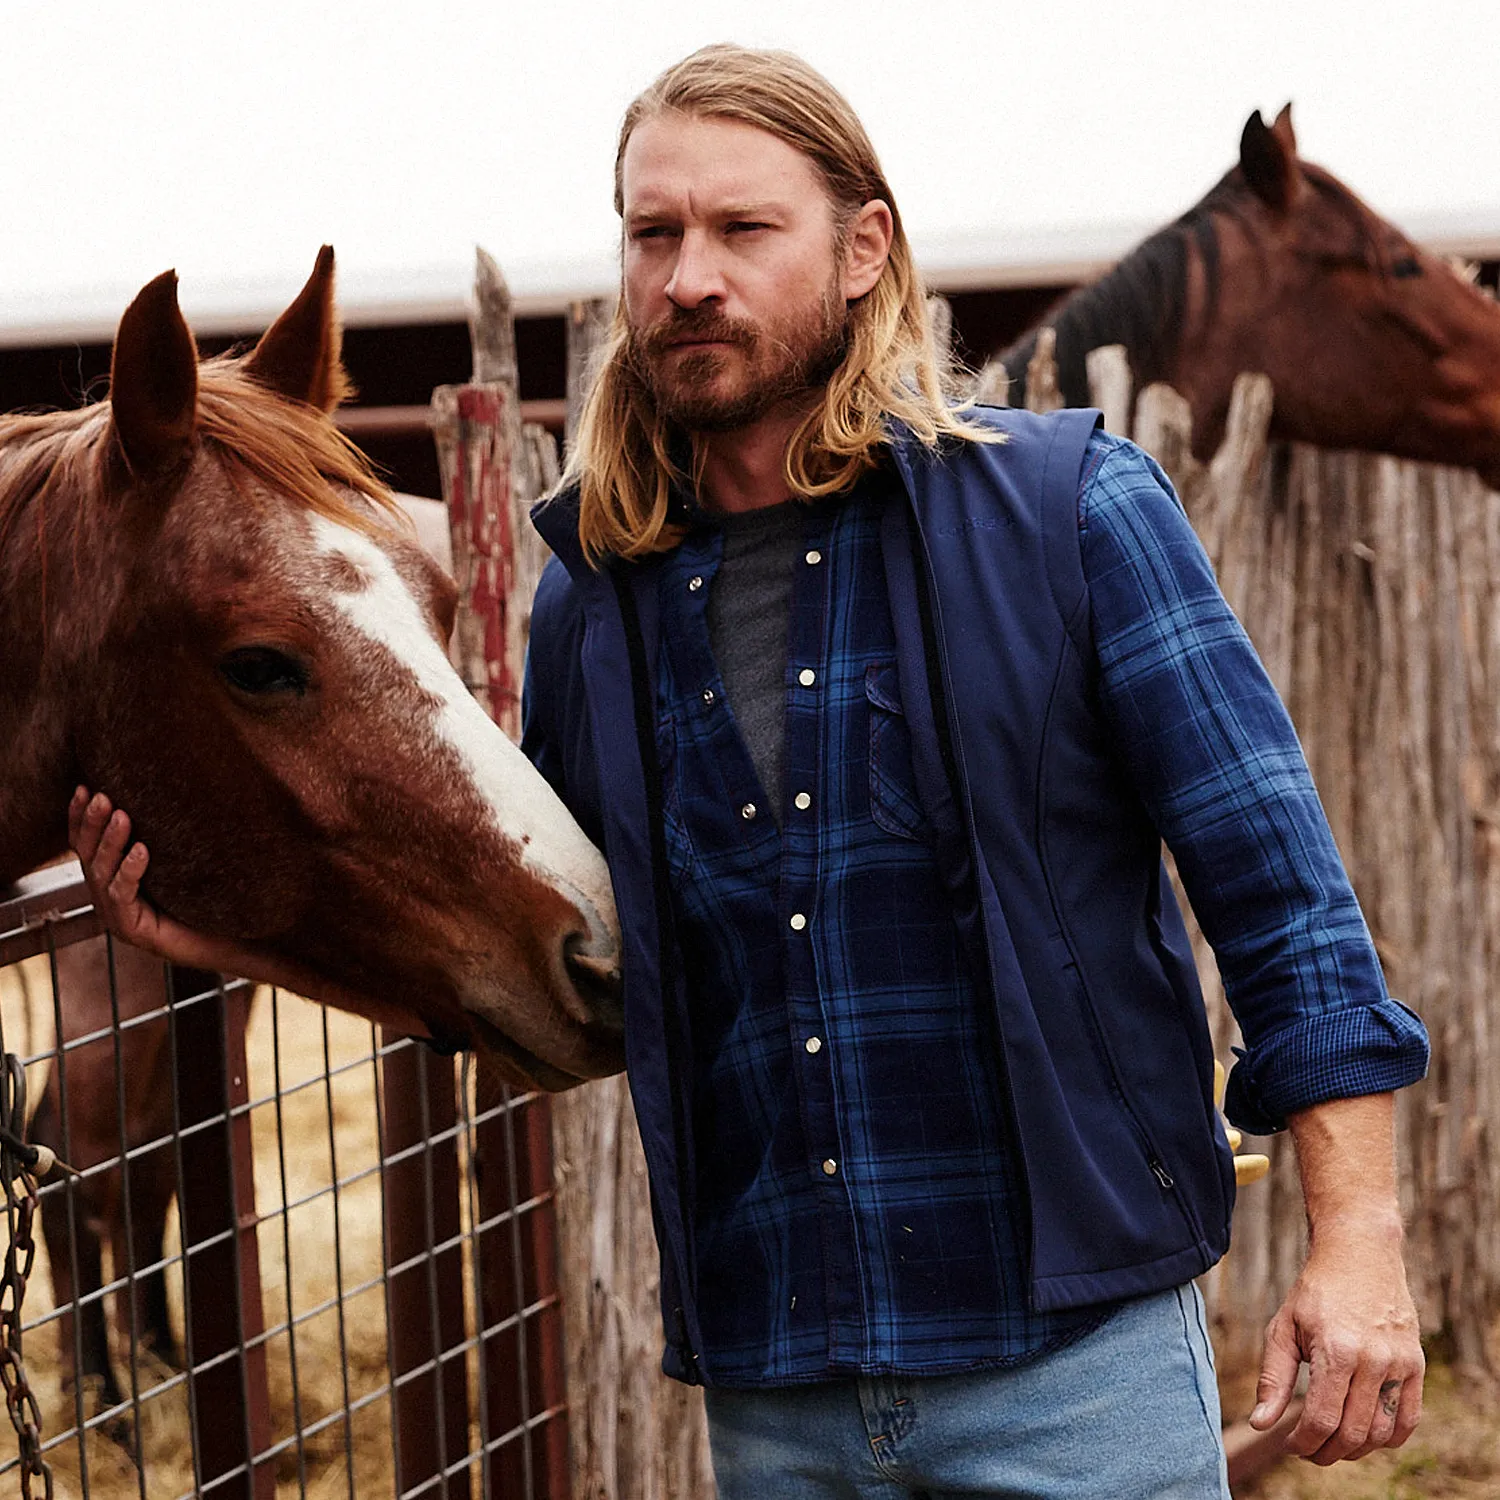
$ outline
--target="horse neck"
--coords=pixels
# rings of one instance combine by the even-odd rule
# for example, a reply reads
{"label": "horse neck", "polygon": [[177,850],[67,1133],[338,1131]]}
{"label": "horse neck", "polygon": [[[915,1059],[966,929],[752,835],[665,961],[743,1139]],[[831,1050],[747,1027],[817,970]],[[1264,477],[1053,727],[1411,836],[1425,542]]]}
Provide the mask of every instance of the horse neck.
{"label": "horse neck", "polygon": [[[1079,290],[1043,321],[1055,331],[1058,384],[1065,403],[1071,407],[1091,404],[1085,357],[1093,349],[1111,345],[1124,345],[1137,388],[1174,378],[1193,285],[1206,258],[1211,265],[1216,254],[1211,216],[1192,214],[1151,236],[1096,282]],[[1036,331],[1001,357],[1011,376],[1011,403],[1024,401],[1027,366],[1036,348]]]}
{"label": "horse neck", "polygon": [[[0,746],[6,747],[0,766],[0,888],[66,849],[66,802],[75,772],[69,748],[65,685],[69,676],[63,632],[59,630],[63,602],[55,591],[74,576],[72,563],[60,556],[53,525],[40,527],[30,506],[11,516],[0,546],[0,677]],[[3,484],[3,457],[0,453],[0,480]]]}

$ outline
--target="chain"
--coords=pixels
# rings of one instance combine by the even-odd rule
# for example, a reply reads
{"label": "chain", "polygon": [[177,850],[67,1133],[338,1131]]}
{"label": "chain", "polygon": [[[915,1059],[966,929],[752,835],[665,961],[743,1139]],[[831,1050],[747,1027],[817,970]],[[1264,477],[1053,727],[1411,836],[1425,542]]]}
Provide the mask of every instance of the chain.
{"label": "chain", "polygon": [[36,1250],[33,1228],[38,1203],[35,1170],[38,1163],[38,1149],[25,1144],[26,1084],[24,1067],[14,1054],[4,1053],[0,1085],[0,1177],[3,1181],[9,1242],[0,1279],[0,1383],[4,1389],[7,1409],[18,1438],[22,1500],[33,1500],[32,1480],[41,1476],[45,1500],[53,1500],[53,1476],[42,1456],[41,1419],[38,1404],[30,1386],[22,1355],[22,1305]]}

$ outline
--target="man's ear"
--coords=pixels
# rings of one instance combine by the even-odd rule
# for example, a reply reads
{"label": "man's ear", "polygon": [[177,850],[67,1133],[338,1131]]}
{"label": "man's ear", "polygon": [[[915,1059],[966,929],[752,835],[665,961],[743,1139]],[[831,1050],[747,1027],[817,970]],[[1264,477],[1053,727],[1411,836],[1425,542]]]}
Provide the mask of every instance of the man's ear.
{"label": "man's ear", "polygon": [[846,231],[842,286],[845,302],[860,299],[875,286],[888,261],[894,233],[894,217],[890,208],[883,200],[873,199],[863,204]]}

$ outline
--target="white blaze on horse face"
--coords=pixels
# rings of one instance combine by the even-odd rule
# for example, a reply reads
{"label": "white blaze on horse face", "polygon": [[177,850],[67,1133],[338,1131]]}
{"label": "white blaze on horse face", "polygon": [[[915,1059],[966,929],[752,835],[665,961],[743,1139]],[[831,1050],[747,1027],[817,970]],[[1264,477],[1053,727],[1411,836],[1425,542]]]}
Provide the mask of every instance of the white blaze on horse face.
{"label": "white blaze on horse face", "polygon": [[588,948],[598,957],[611,957],[617,948],[615,907],[606,865],[547,782],[472,697],[435,638],[418,603],[389,557],[370,537],[322,516],[313,516],[314,541],[322,553],[348,561],[366,582],[362,589],[334,593],[334,604],[360,633],[384,647],[410,671],[423,691],[436,700],[433,729],[466,768],[473,790],[490,810],[496,831],[521,847],[522,862],[577,904],[590,928]]}

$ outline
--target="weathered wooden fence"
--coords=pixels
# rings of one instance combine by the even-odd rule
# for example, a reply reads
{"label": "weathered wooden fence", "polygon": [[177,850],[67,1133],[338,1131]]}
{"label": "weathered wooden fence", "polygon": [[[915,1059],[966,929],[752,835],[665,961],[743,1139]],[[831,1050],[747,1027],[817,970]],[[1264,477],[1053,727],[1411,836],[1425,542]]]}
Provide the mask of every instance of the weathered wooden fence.
{"label": "weathered wooden fence", "polygon": [[[700,1395],[660,1374],[661,1330],[657,1299],[658,1265],[641,1147],[627,1083],[617,1076],[588,1084],[549,1101],[531,1099],[512,1128],[521,1132],[529,1177],[517,1188],[555,1210],[556,1244],[546,1241],[551,1212],[531,1216],[523,1249],[528,1288],[543,1287],[554,1264],[560,1284],[572,1494],[576,1500],[711,1500],[713,1485]],[[454,540],[453,568],[463,594],[454,636],[461,672],[499,723],[514,735],[519,729],[520,665],[545,549],[526,518],[530,506],[557,478],[557,449],[548,431],[520,421],[510,304],[498,266],[480,251],[473,324],[474,378],[467,386],[435,391],[431,415]],[[589,365],[609,323],[609,303],[578,304],[569,323],[569,425],[586,389]],[[565,1466],[555,1444],[564,1427],[554,1420],[531,1455],[533,1493],[555,1494]],[[532,1319],[526,1359],[539,1382],[554,1367],[556,1335],[544,1308]],[[476,1151],[483,1216],[485,1138],[481,1133]],[[504,1086],[480,1076],[480,1096],[491,1097]]]}
{"label": "weathered wooden fence", "polygon": [[[498,266],[482,249],[478,254],[471,327],[473,374],[468,384],[436,389],[430,405],[459,594],[452,649],[465,683],[504,731],[519,737],[522,674],[531,603],[547,552],[527,520],[528,506],[558,480],[555,440],[542,427],[522,422],[510,294]],[[476,1063],[478,1098],[507,1103],[476,1130],[473,1166],[480,1224],[497,1229],[492,1249],[506,1257],[510,1287],[486,1286],[485,1321],[504,1320],[496,1296],[512,1295],[523,1311],[514,1338],[484,1345],[480,1379],[499,1391],[507,1366],[520,1376],[504,1420],[525,1430],[529,1440],[496,1492],[554,1499],[568,1493],[567,1395],[563,1381],[563,1327],[558,1298],[551,1104],[544,1095],[514,1096],[481,1053]],[[524,1204],[523,1214],[506,1219],[506,1199]]]}

